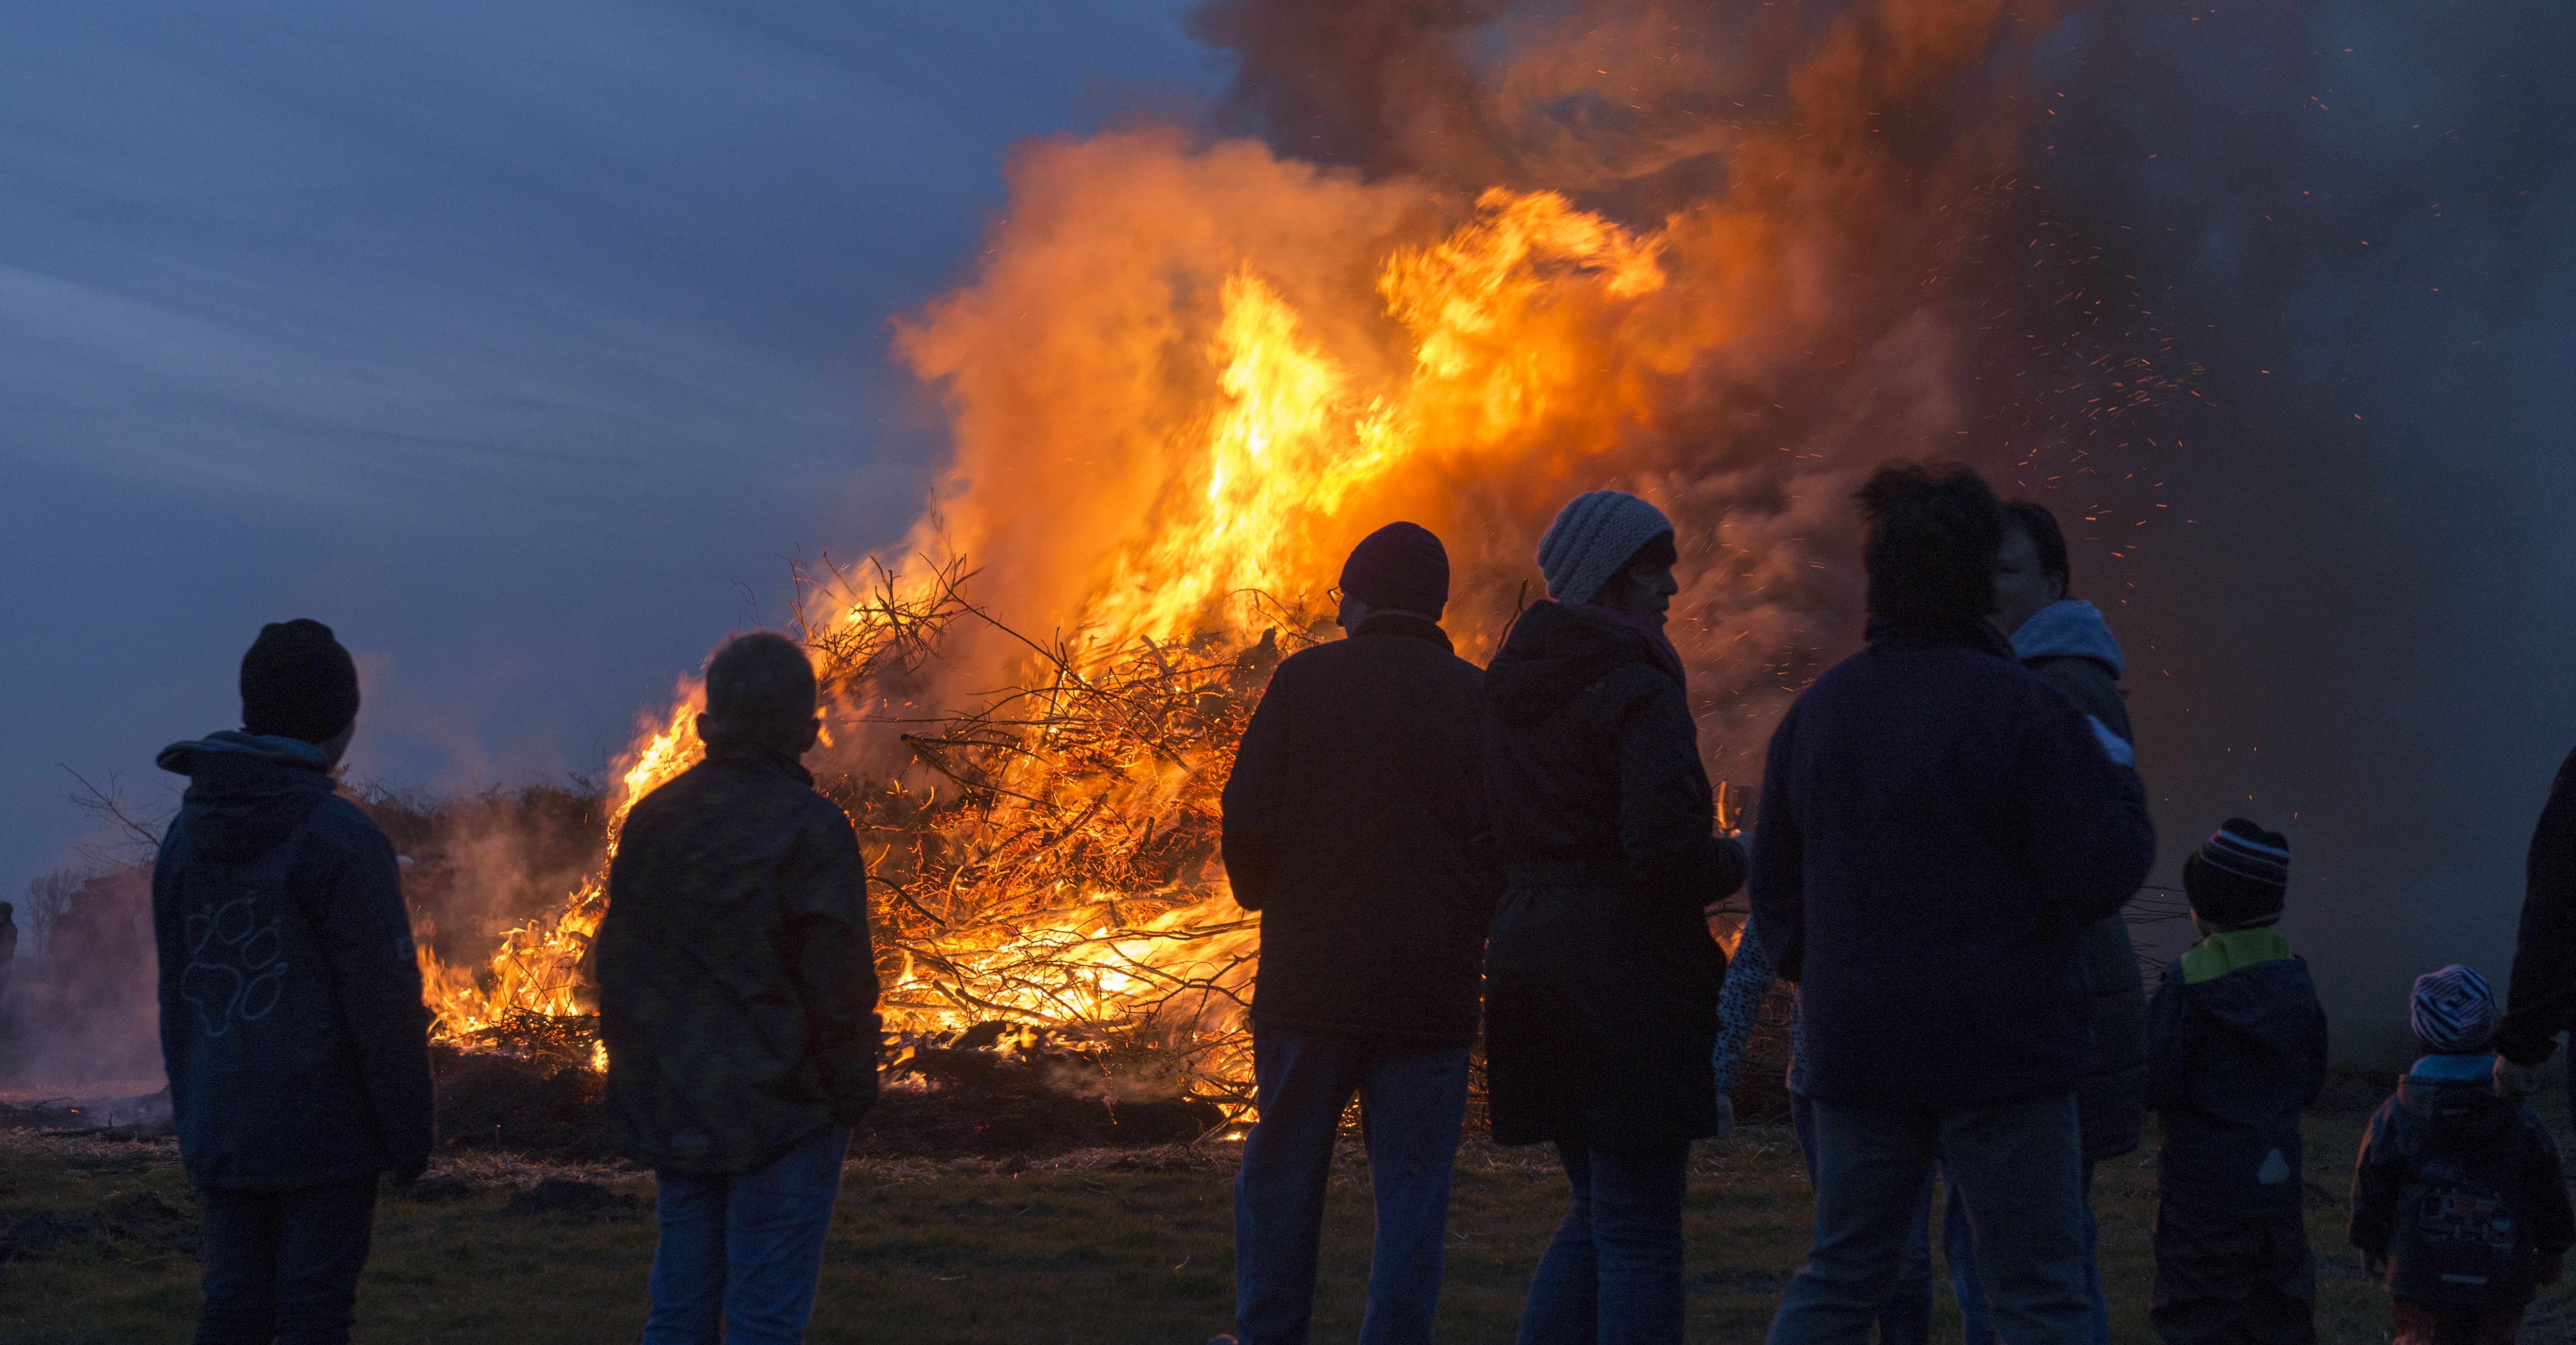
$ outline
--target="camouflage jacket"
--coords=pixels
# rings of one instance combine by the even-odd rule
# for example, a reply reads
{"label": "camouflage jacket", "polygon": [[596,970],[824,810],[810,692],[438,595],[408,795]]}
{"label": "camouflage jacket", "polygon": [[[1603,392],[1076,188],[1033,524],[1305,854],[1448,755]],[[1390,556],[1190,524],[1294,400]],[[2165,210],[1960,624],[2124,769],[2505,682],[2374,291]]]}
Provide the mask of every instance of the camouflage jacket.
{"label": "camouflage jacket", "polygon": [[855,1122],[876,1099],[880,1025],[862,858],[847,817],[811,788],[811,776],[790,757],[764,748],[718,743],[705,760],[637,802],[626,822],[609,878],[609,905],[596,945],[603,1036],[609,1055],[607,1102],[610,1140],[622,1153],[658,1169],[701,1175],[739,1174],[765,1166],[827,1124]]}

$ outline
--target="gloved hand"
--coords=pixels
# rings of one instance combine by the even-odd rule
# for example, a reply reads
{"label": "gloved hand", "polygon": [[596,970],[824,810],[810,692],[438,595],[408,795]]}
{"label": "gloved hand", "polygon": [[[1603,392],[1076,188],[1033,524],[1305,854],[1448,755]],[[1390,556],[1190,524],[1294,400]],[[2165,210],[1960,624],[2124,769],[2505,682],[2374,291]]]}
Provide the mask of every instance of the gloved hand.
{"label": "gloved hand", "polygon": [[2493,1073],[2494,1087],[2500,1095],[2510,1098],[2523,1098],[2535,1091],[2538,1085],[2538,1070],[2534,1067],[2520,1064],[2503,1055],[2497,1055]]}
{"label": "gloved hand", "polygon": [[1736,1125],[1730,1096],[1726,1094],[1718,1094],[1715,1100],[1718,1119],[1718,1130],[1720,1134],[1732,1133]]}
{"label": "gloved hand", "polygon": [[2363,1251],[2360,1257],[2363,1273],[2366,1279],[2376,1282],[2383,1282],[2387,1278],[2389,1266],[2386,1256]]}

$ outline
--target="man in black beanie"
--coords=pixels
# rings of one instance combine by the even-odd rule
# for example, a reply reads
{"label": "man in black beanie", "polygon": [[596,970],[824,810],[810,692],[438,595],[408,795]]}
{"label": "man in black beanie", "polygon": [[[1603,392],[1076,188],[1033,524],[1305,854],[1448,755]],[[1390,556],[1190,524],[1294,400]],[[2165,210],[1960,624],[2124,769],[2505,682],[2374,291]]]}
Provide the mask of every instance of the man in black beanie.
{"label": "man in black beanie", "polygon": [[1248,727],[1223,796],[1223,851],[1236,902],[1262,915],[1261,956],[1252,1008],[1259,1123],[1247,1138],[1236,1188],[1237,1334],[1243,1345],[1300,1345],[1309,1337],[1326,1179],[1341,1113],[1358,1096],[1375,1195],[1376,1235],[1361,1341],[1366,1345],[1429,1342],[1439,1291],[1450,1173],[1463,1122],[1470,1048],[1479,1027],[1484,941],[1500,882],[1470,856],[1471,842],[1488,828],[1480,758],[1484,716],[1480,669],[1456,656],[1437,622],[1448,598],[1448,557],[1436,536],[1412,523],[1393,523],[1362,540],[1343,568],[1339,621],[1350,637],[1301,651],[1280,663]]}
{"label": "man in black beanie", "polygon": [[192,780],[160,849],[152,883],[162,1041],[184,1171],[198,1191],[208,1240],[197,1342],[346,1342],[381,1173],[409,1181],[424,1169],[432,1143],[432,1092],[422,987],[391,843],[361,810],[335,793],[332,773],[352,734],[360,696],[354,663],[326,625],[298,620],[267,625],[241,664],[242,728],[166,747],[157,763]]}

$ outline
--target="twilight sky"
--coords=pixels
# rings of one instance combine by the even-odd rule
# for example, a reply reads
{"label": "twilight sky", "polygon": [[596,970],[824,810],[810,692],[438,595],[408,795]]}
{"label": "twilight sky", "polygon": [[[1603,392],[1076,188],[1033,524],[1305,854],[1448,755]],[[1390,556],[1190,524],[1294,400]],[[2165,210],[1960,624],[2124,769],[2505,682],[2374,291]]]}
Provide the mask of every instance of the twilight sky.
{"label": "twilight sky", "polygon": [[854,553],[890,540],[916,511],[938,433],[934,404],[884,358],[887,316],[916,307],[955,278],[1000,199],[1009,142],[1206,96],[1221,76],[1179,28],[1180,0],[979,0],[803,6],[744,0],[459,0],[434,6],[313,2],[218,7],[161,2],[21,8],[0,53],[0,557],[8,575],[0,701],[15,708],[0,757],[0,900],[59,862],[84,829],[57,764],[120,778],[153,811],[175,802],[150,757],[165,742],[237,724],[236,660],[262,622],[307,614],[332,624],[361,659],[368,703],[351,759],[356,778],[453,787],[595,768],[723,632],[752,618],[738,581],[774,608],[795,548]]}
{"label": "twilight sky", "polygon": [[[367,676],[356,778],[451,789],[597,768],[721,634],[778,607],[791,551],[857,553],[892,540],[916,510],[943,432],[933,400],[884,358],[888,319],[945,290],[973,260],[1011,142],[1147,110],[1206,109],[1228,73],[1178,22],[1190,0],[965,0],[808,6],[776,0],[340,0],[208,7],[104,1],[13,12],[0,60],[0,616],[13,637],[0,668],[0,898],[59,862],[84,829],[57,764],[123,778],[146,813],[170,804],[157,747],[237,722],[236,661],[261,622],[308,614],[338,627]],[[2554,0],[2460,10],[2372,0],[2299,0],[2197,13],[2147,0],[2092,0],[2040,45],[2024,73],[2049,99],[2031,175],[2179,338],[2204,400],[2176,443],[2145,460],[2194,530],[2144,548],[2078,532],[2078,585],[2113,605],[2162,838],[2161,878],[2229,811],[2290,829],[2300,855],[2286,929],[2316,963],[2343,1042],[2397,1039],[2405,981],[2454,957],[2503,975],[2531,822],[2576,728],[2576,527],[2576,379],[2576,16]],[[1272,94],[1348,64],[1288,43]]]}

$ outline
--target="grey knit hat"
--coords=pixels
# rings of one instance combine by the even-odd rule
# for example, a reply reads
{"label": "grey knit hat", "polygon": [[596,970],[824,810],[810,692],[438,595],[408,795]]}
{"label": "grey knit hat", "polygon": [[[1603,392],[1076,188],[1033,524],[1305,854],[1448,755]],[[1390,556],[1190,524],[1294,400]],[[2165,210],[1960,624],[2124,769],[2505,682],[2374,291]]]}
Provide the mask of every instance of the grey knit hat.
{"label": "grey knit hat", "polygon": [[1591,601],[1638,551],[1659,536],[1670,536],[1675,528],[1659,509],[1639,497],[1617,490],[1595,490],[1578,496],[1563,507],[1539,542],[1537,560],[1547,581],[1550,597],[1562,603],[1577,604]]}

